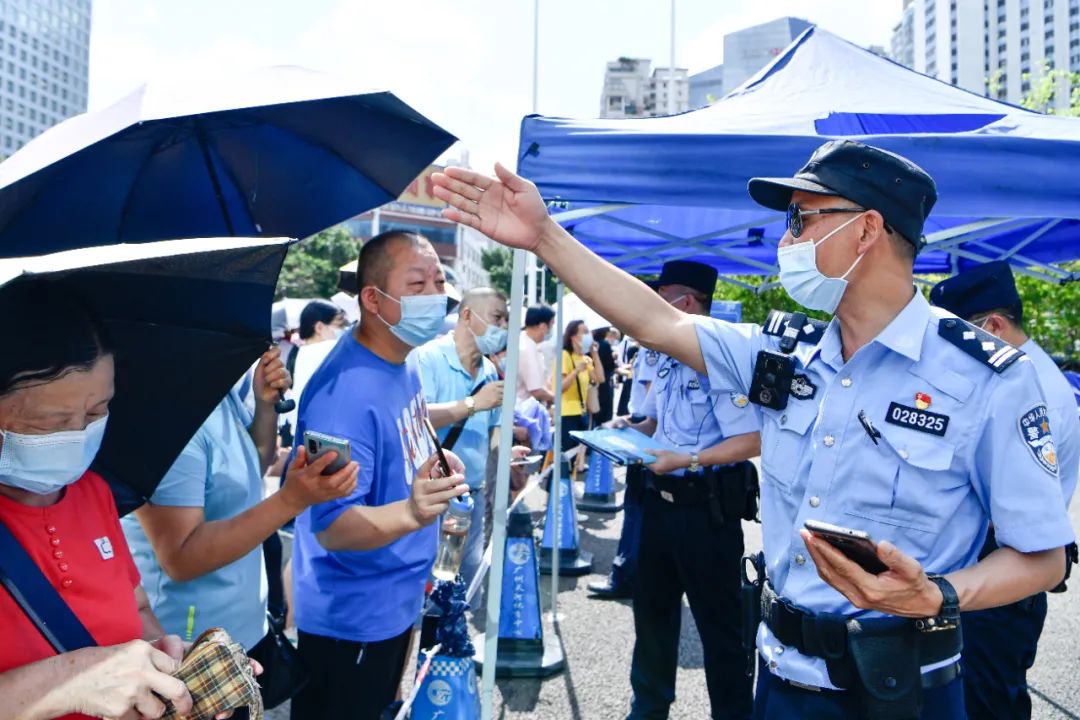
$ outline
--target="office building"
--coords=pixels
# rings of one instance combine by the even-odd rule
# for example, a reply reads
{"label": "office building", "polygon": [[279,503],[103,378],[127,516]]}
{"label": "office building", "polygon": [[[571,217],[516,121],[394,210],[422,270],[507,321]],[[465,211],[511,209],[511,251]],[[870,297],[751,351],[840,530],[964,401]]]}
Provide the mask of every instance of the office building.
{"label": "office building", "polygon": [[[893,59],[918,71],[969,90],[1014,103],[1021,103],[1045,68],[1080,73],[1080,0],[904,0],[901,19],[894,29],[892,41]],[[1069,101],[1068,81],[1063,79],[1055,95],[1054,106],[1065,107]]]}
{"label": "office building", "polygon": [[92,0],[0,0],[0,155],[8,157],[38,134],[69,117],[85,112],[87,107],[89,46]]}
{"label": "office building", "polygon": [[674,87],[675,100],[674,113],[688,110],[689,96],[688,71],[684,68],[676,68],[673,79],[670,69],[665,67],[652,68],[650,59],[622,57],[607,63],[600,108],[600,118],[613,118],[653,117],[670,113],[668,105],[670,88]]}

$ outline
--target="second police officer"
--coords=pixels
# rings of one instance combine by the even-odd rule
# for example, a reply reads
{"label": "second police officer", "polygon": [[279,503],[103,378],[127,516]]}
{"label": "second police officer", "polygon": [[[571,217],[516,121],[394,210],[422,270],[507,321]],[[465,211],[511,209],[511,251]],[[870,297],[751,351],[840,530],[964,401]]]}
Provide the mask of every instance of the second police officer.
{"label": "second police officer", "polygon": [[[456,167],[434,176],[437,195],[452,206],[444,213],[507,245],[535,252],[585,303],[642,342],[707,375],[713,391],[748,394],[762,423],[761,515],[768,578],[757,645],[761,661],[754,717],[963,718],[959,613],[1005,605],[1058,585],[1065,572],[1065,547],[1074,537],[1063,503],[1047,409],[1031,363],[1022,352],[944,311],[932,309],[913,284],[914,257],[923,244],[923,225],[936,200],[935,182],[920,168],[899,155],[842,139],[822,145],[794,178],[752,179],[749,193],[760,205],[787,212],[787,228],[778,251],[781,282],[793,299],[808,308],[835,314],[828,326],[808,321],[801,313],[771,315],[763,328],[679,313],[638,281],[589,252],[552,220],[535,186],[498,165],[495,179]],[[821,521],[868,533],[884,572],[870,572],[805,527],[807,521]],[[978,556],[991,521],[1000,547],[980,561]]]}
{"label": "second police officer", "polygon": [[[1074,493],[1080,468],[1080,420],[1071,386],[1051,358],[1023,329],[1024,310],[1009,264],[994,260],[937,283],[930,293],[931,302],[978,326],[1023,351],[1036,369],[1046,402],[1049,425],[1053,430],[1063,497],[1067,506]],[[966,707],[970,720],[999,719],[1025,720],[1031,717],[1031,702],[1025,673],[1032,667],[1047,611],[1046,593],[1038,593],[1012,604],[962,615],[964,642],[963,670]],[[991,527],[980,555],[986,557],[998,547]],[[1075,562],[1075,544],[1068,548]],[[1054,591],[1065,590],[1064,583]]]}
{"label": "second police officer", "polygon": [[[759,422],[744,393],[713,394],[707,377],[670,357],[661,355],[651,388],[641,411],[646,419],[634,427],[652,436],[664,449],[652,450],[657,460],[644,471],[637,573],[633,599],[635,639],[631,671],[633,698],[630,719],[665,718],[674,699],[684,593],[702,640],[706,678],[713,718],[750,718],[753,685],[744,671],[745,659],[741,645],[739,567],[744,547],[741,520],[756,514],[756,485],[749,484],[753,471],[747,460],[760,454]],[[680,260],[665,263],[659,279],[650,283],[667,304],[691,315],[708,316],[718,271],[701,263]]]}

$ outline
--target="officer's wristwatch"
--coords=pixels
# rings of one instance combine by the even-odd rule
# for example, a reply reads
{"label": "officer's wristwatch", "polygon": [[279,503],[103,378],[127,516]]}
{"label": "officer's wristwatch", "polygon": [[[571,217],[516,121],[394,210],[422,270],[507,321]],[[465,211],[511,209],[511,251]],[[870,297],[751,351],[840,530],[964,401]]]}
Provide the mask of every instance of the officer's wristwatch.
{"label": "officer's wristwatch", "polygon": [[699,458],[698,454],[695,453],[690,455],[690,463],[688,467],[688,470],[693,473],[697,473],[700,469],[700,465]]}
{"label": "officer's wristwatch", "polygon": [[468,396],[464,398],[464,403],[467,409],[468,413],[468,417],[472,417],[476,410],[476,404],[474,396]]}
{"label": "officer's wristwatch", "polygon": [[937,615],[933,617],[917,619],[915,623],[917,629],[923,632],[932,632],[959,628],[960,618],[959,599],[954,587],[944,576],[930,574],[927,578],[936,585],[941,591],[943,598],[942,606]]}

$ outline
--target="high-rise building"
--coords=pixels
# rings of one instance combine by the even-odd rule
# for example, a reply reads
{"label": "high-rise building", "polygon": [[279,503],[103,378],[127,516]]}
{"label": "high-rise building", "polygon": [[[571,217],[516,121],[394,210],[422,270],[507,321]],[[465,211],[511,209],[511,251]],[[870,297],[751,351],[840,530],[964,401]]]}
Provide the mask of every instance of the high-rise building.
{"label": "high-rise building", "polygon": [[0,156],[9,156],[38,134],[69,117],[87,111],[88,69],[92,0],[0,0]]}
{"label": "high-rise building", "polygon": [[[894,28],[892,43],[893,59],[918,71],[975,92],[1015,103],[1022,101],[1045,68],[1080,73],[1080,0],[904,0],[902,20]],[[1067,80],[1063,79],[1054,99],[1055,106],[1062,107],[1069,103]]]}
{"label": "high-rise building", "polygon": [[798,18],[785,17],[733,32],[725,35],[723,45],[723,64],[689,77],[691,107],[701,107],[709,103],[709,98],[719,99],[736,88],[768,64],[801,34],[811,26],[810,22]]}
{"label": "high-rise building", "polygon": [[601,101],[600,118],[615,118],[650,117],[668,114],[669,93],[673,83],[675,97],[674,112],[687,111],[689,98],[688,73],[685,68],[675,68],[674,79],[669,68],[663,67],[652,69],[650,59],[622,57],[607,64]]}

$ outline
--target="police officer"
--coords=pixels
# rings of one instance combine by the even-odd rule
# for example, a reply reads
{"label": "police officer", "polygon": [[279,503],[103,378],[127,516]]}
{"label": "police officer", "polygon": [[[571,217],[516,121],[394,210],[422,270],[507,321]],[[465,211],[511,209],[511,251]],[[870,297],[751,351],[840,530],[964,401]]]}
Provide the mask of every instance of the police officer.
{"label": "police officer", "polygon": [[[787,228],[778,251],[781,283],[797,303],[836,315],[826,327],[799,314],[773,313],[762,327],[686,315],[661,301],[644,285],[593,255],[551,220],[535,186],[498,165],[495,179],[456,167],[434,176],[438,195],[452,206],[444,213],[510,246],[534,251],[588,305],[642,342],[707,375],[713,392],[747,393],[762,421],[761,512],[768,579],[761,602],[765,617],[756,643],[762,662],[754,708],[756,718],[822,717],[963,718],[963,688],[958,674],[960,612],[1003,606],[1059,584],[1064,572],[1064,547],[1074,539],[1061,494],[1047,410],[1032,364],[1021,351],[930,305],[913,287],[913,259],[923,243],[923,225],[937,198],[932,178],[903,157],[855,142],[837,139],[821,146],[794,178],[752,179],[750,196],[765,207],[786,211]],[[873,539],[845,543],[858,563],[803,526],[813,519],[868,534]],[[981,561],[977,560],[990,521],[1000,547]],[[860,558],[857,548],[868,544],[872,553]]]}
{"label": "police officer", "polygon": [[[609,575],[601,581],[588,583],[587,588],[592,599],[611,600],[632,598],[636,584],[641,521],[641,494],[644,488],[644,468],[640,466],[629,466],[626,471],[626,488],[623,505],[623,521],[615,557]],[[655,428],[640,426],[647,419],[642,413],[651,386],[655,379],[662,357],[658,351],[640,347],[634,358],[628,407],[629,418],[620,417],[609,423],[610,427],[623,427],[630,425],[650,435]]]}
{"label": "police officer", "polygon": [[[1058,468],[1066,506],[1074,493],[1080,468],[1080,422],[1071,386],[1051,358],[1023,329],[1023,308],[1008,262],[994,261],[977,267],[938,283],[930,293],[931,302],[963,318],[1023,351],[1035,367],[1047,406],[1047,415],[1056,443]],[[1047,610],[1046,593],[1038,593],[1010,605],[963,614],[964,641],[963,670],[966,709],[970,718],[1031,718],[1031,704],[1025,673],[1033,665]],[[987,556],[998,547],[992,527],[980,555]]]}
{"label": "police officer", "polygon": [[[683,595],[687,597],[702,643],[707,684],[714,718],[750,718],[752,698],[751,680],[745,675],[740,633],[739,565],[743,551],[741,520],[747,510],[746,460],[760,453],[758,418],[743,394],[713,394],[706,376],[667,356],[661,356],[655,378],[642,410],[647,419],[637,427],[671,450],[653,450],[657,459],[644,473],[640,546],[633,605],[636,639],[631,670],[631,683],[634,693],[630,718],[666,718],[674,698]],[[652,284],[667,304],[689,314],[707,316],[717,278],[717,270],[697,262],[673,261],[665,264],[659,279]]]}

